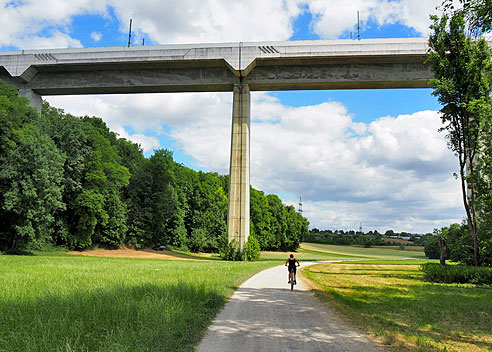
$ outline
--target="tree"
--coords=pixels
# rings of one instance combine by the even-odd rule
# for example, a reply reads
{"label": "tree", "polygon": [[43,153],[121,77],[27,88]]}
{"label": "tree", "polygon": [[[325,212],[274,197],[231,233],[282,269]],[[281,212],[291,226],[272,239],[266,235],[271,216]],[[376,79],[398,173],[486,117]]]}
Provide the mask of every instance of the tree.
{"label": "tree", "polygon": [[9,140],[8,147],[0,173],[0,181],[4,186],[1,206],[5,217],[9,221],[2,224],[8,247],[13,250],[25,250],[28,246],[35,247],[37,243],[41,245],[51,242],[51,236],[56,213],[64,209],[65,205],[62,201],[62,193],[63,165],[66,157],[59,152],[52,140],[33,125],[27,124],[21,128],[13,131],[13,138]]}
{"label": "tree", "polygon": [[463,11],[455,11],[450,15],[444,14],[440,19],[436,16],[431,16],[433,23],[431,27],[433,33],[429,39],[430,54],[427,61],[431,66],[434,76],[430,83],[435,87],[433,95],[437,96],[439,101],[444,106],[441,110],[441,118],[444,125],[443,130],[447,131],[448,146],[458,158],[463,202],[474,245],[474,265],[480,265],[479,243],[478,245],[476,205],[478,170],[476,170],[479,148],[479,139],[481,127],[481,118],[480,111],[485,110],[484,105],[490,105],[490,78],[491,58],[490,51],[484,39],[473,38],[465,32],[465,19]]}
{"label": "tree", "polygon": [[395,234],[393,230],[388,230],[385,232],[385,236],[394,236]]}
{"label": "tree", "polygon": [[[476,35],[479,34],[490,31],[492,28],[492,0],[458,0],[462,7],[457,10],[463,12],[468,23],[470,31]],[[444,10],[453,12],[456,11],[453,0],[445,0],[443,3]]]}

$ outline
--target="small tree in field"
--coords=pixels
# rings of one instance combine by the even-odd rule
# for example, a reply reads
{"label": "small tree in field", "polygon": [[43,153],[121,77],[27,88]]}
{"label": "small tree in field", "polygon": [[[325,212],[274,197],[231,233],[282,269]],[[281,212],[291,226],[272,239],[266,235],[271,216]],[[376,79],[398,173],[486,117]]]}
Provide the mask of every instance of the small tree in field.
{"label": "small tree in field", "polygon": [[433,32],[429,39],[430,54],[427,61],[431,66],[434,76],[430,83],[435,87],[433,95],[437,96],[439,101],[444,106],[441,110],[441,118],[444,125],[443,130],[447,131],[448,147],[453,150],[459,161],[459,173],[464,206],[474,245],[474,265],[480,265],[480,259],[477,229],[477,213],[476,209],[477,187],[477,181],[480,177],[477,165],[480,151],[480,137],[483,118],[482,113],[491,102],[490,96],[491,90],[490,84],[491,60],[490,50],[484,39],[472,37],[466,28],[464,11],[454,11],[450,15],[444,14],[441,19],[436,16],[431,16],[433,23],[431,27]]}

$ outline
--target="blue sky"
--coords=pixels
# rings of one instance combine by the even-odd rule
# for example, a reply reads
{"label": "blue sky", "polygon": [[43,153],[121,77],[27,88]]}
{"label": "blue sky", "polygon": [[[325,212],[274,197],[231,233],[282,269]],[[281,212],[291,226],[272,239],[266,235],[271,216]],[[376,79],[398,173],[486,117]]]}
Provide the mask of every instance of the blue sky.
{"label": "blue sky", "polygon": [[[254,92],[252,96],[251,156],[251,182],[254,187],[280,196],[286,204],[295,205],[302,195],[306,215],[313,227],[332,229],[357,229],[361,221],[365,229],[428,232],[438,227],[461,221],[463,215],[458,182],[451,177],[457,166],[456,161],[446,145],[443,134],[439,134],[439,105],[431,89],[397,89],[393,90],[354,90]],[[60,0],[44,2],[27,1],[4,1],[0,17],[5,29],[0,35],[0,50],[77,47],[127,46],[129,19],[133,18],[132,45],[154,45],[158,44],[288,40],[345,39],[357,37],[357,9],[361,20],[361,39],[415,37],[427,36],[430,15],[441,0],[356,0],[342,4],[336,0],[250,0],[247,7],[240,1],[183,0],[179,2],[168,0],[142,0],[137,3],[126,0],[77,0],[68,4]],[[228,173],[232,93],[218,93],[45,97],[51,104],[77,115],[93,115],[102,117],[110,128],[124,137],[139,143],[149,156],[155,148],[172,148],[176,161],[198,170]]]}

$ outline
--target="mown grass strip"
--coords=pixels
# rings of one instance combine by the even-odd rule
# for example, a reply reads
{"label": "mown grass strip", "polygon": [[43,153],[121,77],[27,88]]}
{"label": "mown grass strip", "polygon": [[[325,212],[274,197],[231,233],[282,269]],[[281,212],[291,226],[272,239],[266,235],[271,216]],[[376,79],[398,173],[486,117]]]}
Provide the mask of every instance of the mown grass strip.
{"label": "mown grass strip", "polygon": [[236,263],[220,261],[174,261],[147,259],[108,258],[59,255],[24,257],[0,256],[0,351],[192,351],[218,311],[230,296],[236,287],[248,277],[262,269],[277,264],[272,262]]}
{"label": "mown grass strip", "polygon": [[443,284],[436,284],[423,281],[421,272],[418,265],[389,265],[336,263],[318,265],[305,268],[300,272],[314,284],[316,294],[353,324],[367,331],[394,350],[427,352],[446,351],[458,351],[471,352],[492,350],[492,290],[471,285]]}

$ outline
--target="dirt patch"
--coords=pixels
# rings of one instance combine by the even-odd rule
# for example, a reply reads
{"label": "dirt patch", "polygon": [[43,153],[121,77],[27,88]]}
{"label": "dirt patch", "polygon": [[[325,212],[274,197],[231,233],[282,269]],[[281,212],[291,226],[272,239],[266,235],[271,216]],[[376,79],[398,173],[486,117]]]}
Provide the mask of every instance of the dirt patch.
{"label": "dirt patch", "polygon": [[413,242],[406,240],[390,238],[383,238],[381,239],[385,242],[390,242],[402,244],[412,244]]}
{"label": "dirt patch", "polygon": [[132,249],[124,248],[112,250],[104,249],[98,249],[80,252],[67,252],[68,254],[75,255],[89,256],[102,257],[113,257],[136,258],[150,258],[154,259],[177,260],[199,260],[202,258],[196,258],[187,255],[165,250],[166,251],[155,251],[151,249],[136,250]]}

